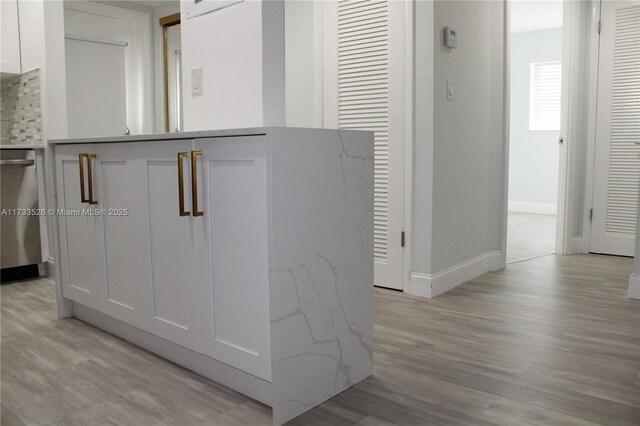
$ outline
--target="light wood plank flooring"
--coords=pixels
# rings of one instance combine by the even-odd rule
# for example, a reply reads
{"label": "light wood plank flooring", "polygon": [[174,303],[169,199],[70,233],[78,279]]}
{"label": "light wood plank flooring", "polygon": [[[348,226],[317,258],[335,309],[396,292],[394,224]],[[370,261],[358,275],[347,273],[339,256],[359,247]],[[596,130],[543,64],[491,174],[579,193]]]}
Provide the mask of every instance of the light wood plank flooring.
{"label": "light wood plank flooring", "polygon": [[536,256],[551,254],[555,253],[556,231],[556,215],[549,215],[509,212],[508,217],[507,242],[507,262],[514,262],[532,258]]}
{"label": "light wood plank flooring", "polygon": [[[591,255],[564,256],[547,256],[513,264],[503,271],[486,274],[436,299],[427,300],[384,289],[375,289],[375,375],[291,422],[300,425],[515,425],[640,425],[640,302],[626,299],[626,288],[632,259]],[[1,417],[3,425],[39,424],[62,425],[195,425],[270,424],[269,408],[74,319],[55,320],[54,288],[50,280],[36,280],[1,287]]]}

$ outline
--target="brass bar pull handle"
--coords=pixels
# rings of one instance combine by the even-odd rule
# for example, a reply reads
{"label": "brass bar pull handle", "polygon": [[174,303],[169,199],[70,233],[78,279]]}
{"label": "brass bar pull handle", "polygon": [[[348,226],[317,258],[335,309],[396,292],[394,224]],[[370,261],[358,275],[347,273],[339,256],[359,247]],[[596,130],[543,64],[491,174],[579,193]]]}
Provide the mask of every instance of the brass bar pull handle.
{"label": "brass bar pull handle", "polygon": [[77,156],[79,156],[79,165],[80,183],[81,203],[87,203],[90,201],[89,200],[86,196],[85,189],[84,164],[84,160],[87,155],[88,154],[81,153]]}
{"label": "brass bar pull handle", "polygon": [[89,194],[88,198],[88,202],[90,205],[94,205],[98,204],[98,201],[94,199],[93,188],[93,180],[92,163],[92,159],[96,158],[96,154],[86,154],[88,166],[88,190]]}
{"label": "brass bar pull handle", "polygon": [[179,216],[189,216],[191,213],[185,210],[184,195],[184,184],[183,163],[183,159],[189,154],[186,152],[178,152],[177,156],[178,160],[178,183],[179,189],[178,187],[179,199]]}
{"label": "brass bar pull handle", "polygon": [[197,156],[203,155],[201,150],[191,151],[191,172],[192,194],[192,208],[193,212],[192,214],[194,217],[203,216],[204,212],[202,211],[198,211],[198,199],[197,176]]}

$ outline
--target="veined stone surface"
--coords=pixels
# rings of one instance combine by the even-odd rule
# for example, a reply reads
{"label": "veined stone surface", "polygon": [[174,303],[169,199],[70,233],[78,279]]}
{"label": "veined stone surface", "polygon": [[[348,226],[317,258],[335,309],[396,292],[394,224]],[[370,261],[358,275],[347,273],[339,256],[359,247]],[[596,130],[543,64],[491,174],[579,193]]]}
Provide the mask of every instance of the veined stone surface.
{"label": "veined stone surface", "polygon": [[[272,232],[271,287],[272,370],[274,397],[273,413],[275,424],[281,424],[319,404],[372,374],[373,339],[373,137],[367,133],[329,130],[310,133],[295,129],[274,129],[271,135]],[[292,193],[296,201],[291,203]]]}

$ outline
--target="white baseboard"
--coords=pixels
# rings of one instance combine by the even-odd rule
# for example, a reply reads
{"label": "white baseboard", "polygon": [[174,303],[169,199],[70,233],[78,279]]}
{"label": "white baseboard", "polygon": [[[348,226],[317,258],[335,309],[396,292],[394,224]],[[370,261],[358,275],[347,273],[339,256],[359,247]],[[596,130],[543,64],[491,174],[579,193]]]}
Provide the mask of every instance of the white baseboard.
{"label": "white baseboard", "polygon": [[47,276],[51,278],[55,278],[55,268],[56,266],[54,261],[52,257],[51,258],[50,256],[46,262],[46,270]]}
{"label": "white baseboard", "polygon": [[565,255],[581,253],[588,253],[588,246],[586,248],[582,237],[573,237],[570,238],[566,247],[565,248]]}
{"label": "white baseboard", "polygon": [[414,272],[412,272],[408,284],[403,290],[406,293],[416,296],[427,297],[427,298],[431,297],[431,275]]}
{"label": "white baseboard", "polygon": [[407,293],[413,295],[432,298],[442,294],[462,284],[487,272],[503,269],[505,266],[505,257],[501,251],[491,251],[480,255],[434,274],[412,273],[410,278],[408,287],[403,290]]}
{"label": "white baseboard", "polygon": [[508,204],[508,212],[526,213],[541,214],[553,215],[557,214],[557,204],[534,203],[526,202],[520,202],[510,201]]}
{"label": "white baseboard", "polygon": [[640,299],[640,274],[632,274],[629,280],[628,295],[629,298],[636,299]]}

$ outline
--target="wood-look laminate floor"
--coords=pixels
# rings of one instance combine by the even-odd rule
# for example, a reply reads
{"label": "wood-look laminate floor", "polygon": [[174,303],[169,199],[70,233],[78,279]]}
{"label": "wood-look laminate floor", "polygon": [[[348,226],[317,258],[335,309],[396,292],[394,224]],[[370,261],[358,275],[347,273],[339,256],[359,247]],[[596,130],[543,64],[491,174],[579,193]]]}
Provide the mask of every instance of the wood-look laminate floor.
{"label": "wood-look laminate floor", "polygon": [[[375,375],[291,422],[298,425],[489,425],[640,425],[640,301],[629,300],[625,295],[632,259],[591,255],[547,256],[513,264],[503,271],[486,274],[431,301],[384,289],[375,289]],[[1,287],[1,417],[3,425],[37,424],[42,425],[193,425],[270,424],[270,410],[266,407],[75,319],[55,320],[54,287],[50,280],[36,280]]]}
{"label": "wood-look laminate floor", "polygon": [[514,262],[532,258],[538,256],[555,253],[556,233],[556,215],[532,214],[528,213],[508,212],[508,218],[507,241],[507,262]]}

